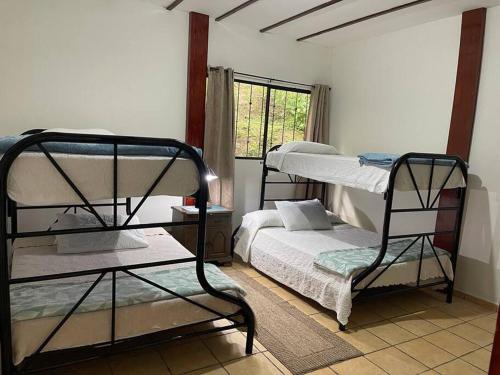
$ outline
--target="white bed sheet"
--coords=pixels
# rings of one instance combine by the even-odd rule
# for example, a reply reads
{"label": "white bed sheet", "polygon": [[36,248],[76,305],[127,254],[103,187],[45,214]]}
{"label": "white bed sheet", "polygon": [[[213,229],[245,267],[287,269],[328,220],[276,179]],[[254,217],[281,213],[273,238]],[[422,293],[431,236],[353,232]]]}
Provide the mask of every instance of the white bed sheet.
{"label": "white bed sheet", "polygon": [[[150,244],[148,248],[96,253],[57,255],[52,238],[16,240],[13,252],[12,277],[23,277],[104,267],[148,262],[189,257],[193,255],[162,229],[146,229],[147,239]],[[116,309],[116,338],[124,338],[154,332],[216,317],[215,315],[180,299],[172,299],[121,307]],[[79,313],[72,316],[45,349],[52,350],[82,346],[109,340],[111,329],[111,311],[107,309],[93,312]],[[12,325],[12,335],[14,363],[18,364],[26,357],[33,353],[52,330],[58,324],[62,317],[44,317],[44,318],[16,321]],[[230,313],[237,310],[236,306],[204,293],[190,298],[219,311]],[[191,263],[185,263],[145,269],[145,272],[169,268],[184,267]],[[97,276],[90,276],[74,279],[95,279]],[[54,283],[60,282],[54,279]]]}
{"label": "white bed sheet", "polygon": [[[268,167],[276,168],[282,172],[329,183],[361,189],[376,193],[384,193],[387,189],[391,170],[373,166],[361,166],[357,157],[338,155],[315,154],[291,152],[282,154],[279,150],[267,153],[266,163]],[[417,185],[422,190],[427,190],[430,172],[430,165],[411,165]],[[396,179],[395,188],[401,191],[407,191],[414,190],[414,186],[407,168],[401,168]],[[439,189],[450,171],[450,167],[435,165],[432,189]],[[447,183],[446,188],[464,187],[465,185],[460,168],[456,168]]]}
{"label": "white bed sheet", "polygon": [[[14,161],[8,176],[8,194],[11,199],[21,204],[27,205],[76,204],[82,203],[77,195],[42,153],[25,152]],[[54,153],[53,157],[89,201],[113,198],[113,156],[105,155],[88,155],[60,154]],[[167,157],[145,156],[120,156],[118,160],[118,197],[142,197],[171,158]],[[198,190],[198,173],[194,162],[189,159],[178,158],[151,195],[189,196]]]}
{"label": "white bed sheet", "polygon": [[[256,268],[279,282],[316,301],[326,308],[336,311],[338,321],[347,325],[352,306],[351,285],[352,277],[346,278],[324,270],[314,265],[314,257],[323,251],[380,245],[380,239],[376,233],[371,232],[345,224],[337,226],[333,230],[313,231],[287,231],[283,228],[277,227],[260,229],[252,243],[250,251],[250,263]],[[416,280],[418,271],[418,261],[399,263],[392,266],[373,283],[373,287],[412,283]],[[423,259],[421,274],[421,280],[442,277],[442,272],[435,258]],[[451,262],[448,256],[444,255],[439,257],[448,277],[453,278]],[[364,280],[359,286],[364,286],[378,273],[377,269],[373,275]],[[384,267],[379,267],[379,272]]]}

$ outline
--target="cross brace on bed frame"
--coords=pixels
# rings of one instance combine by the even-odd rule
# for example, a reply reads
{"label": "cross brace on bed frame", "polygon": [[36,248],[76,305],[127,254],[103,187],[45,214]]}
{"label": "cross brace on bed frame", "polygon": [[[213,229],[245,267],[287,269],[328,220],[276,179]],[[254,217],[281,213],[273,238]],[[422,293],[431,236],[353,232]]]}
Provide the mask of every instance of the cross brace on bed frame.
{"label": "cross brace on bed frame", "polygon": [[[247,328],[246,353],[252,353],[255,324],[255,319],[251,308],[242,298],[217,290],[207,281],[204,270],[204,255],[208,189],[206,177],[208,169],[194,148],[184,143],[171,139],[55,133],[42,133],[40,128],[24,133],[28,136],[17,143],[6,152],[0,162],[0,314],[2,375],[26,373],[59,366],[99,356],[187,337],[241,327]],[[19,278],[10,278],[8,241],[20,238],[147,228],[193,225],[197,225],[197,251],[194,257],[93,269]],[[10,285],[30,283],[90,275],[98,275],[95,280],[39,346],[34,353],[17,366],[13,364],[12,351]],[[116,275],[120,272],[139,280],[211,313],[215,317],[174,328],[129,338],[116,338]],[[19,206],[9,198],[7,192],[8,177],[12,164],[20,154],[27,150],[31,151],[37,146],[79,198],[82,204],[69,204],[30,206]],[[113,145],[113,197],[111,203],[91,203],[80,190],[44,145],[52,142],[103,144]],[[196,167],[198,178],[198,190],[195,194],[199,212],[199,220],[179,222],[158,222],[143,224],[129,224],[162,179],[167,178],[167,173],[179,157],[191,159]],[[71,317],[94,289],[107,274],[111,274],[111,309],[110,314],[111,328],[109,341],[76,348],[47,351],[43,351],[53,338]],[[119,201],[118,190],[119,145],[127,145],[172,147],[178,151],[170,159],[133,209],[130,198],[126,198],[124,203]],[[207,294],[236,305],[239,309],[234,313],[223,313],[162,286],[134,272],[134,270],[196,261],[196,275],[201,286]],[[60,230],[26,231],[19,232],[17,210],[49,209],[49,208],[82,209],[95,216],[102,226]],[[97,207],[113,207],[113,224],[106,223],[97,211]],[[117,224],[118,210],[122,205],[126,208],[127,218],[121,226]],[[204,324],[227,319],[230,323],[223,326],[207,329]],[[8,222],[9,216],[11,225],[9,231]]]}
{"label": "cross brace on bed frame", "polygon": [[[384,219],[381,246],[378,256],[371,265],[355,276],[352,280],[351,289],[354,295],[353,301],[391,293],[441,285],[446,286],[446,299],[448,303],[452,302],[454,279],[448,277],[439,258],[431,237],[437,235],[448,235],[453,237],[453,248],[449,249],[453,273],[455,273],[460,240],[468,176],[466,163],[459,156],[429,153],[407,153],[400,157],[392,167],[389,177],[388,188],[384,195],[385,203]],[[449,230],[407,233],[391,235],[391,221],[393,214],[408,213],[439,212],[437,211],[448,211],[455,212],[455,221],[453,227]],[[414,284],[391,287],[384,287],[370,288],[373,283],[393,265],[407,251],[420,240],[420,256],[418,260],[418,271]],[[326,183],[309,179],[304,182],[300,180],[298,175],[293,177],[288,174],[289,181],[278,182],[274,181],[268,181],[269,172],[285,173],[266,165],[267,153],[263,163],[259,209],[263,210],[265,202],[281,200],[304,200],[295,198],[289,199],[276,199],[266,198],[266,185],[275,184],[306,184],[305,199],[309,199],[309,187],[318,184],[322,185],[320,200],[325,204]],[[402,168],[407,168],[413,188],[417,195],[420,207],[408,208],[394,208],[393,203],[395,186],[398,173]],[[422,282],[421,277],[423,254],[425,242],[428,242],[443,275],[442,279],[429,282]],[[377,270],[385,257],[390,240],[399,239],[413,239],[413,242],[380,271]],[[428,184],[424,189],[418,187],[412,167],[415,164],[424,164],[430,166]],[[456,206],[450,207],[443,207],[435,206],[444,190],[455,190],[460,203]],[[435,166],[444,164],[449,165],[450,169],[433,198],[432,196]],[[461,171],[464,181],[464,186],[452,189],[445,189],[448,182],[453,173],[458,167]],[[278,150],[281,145],[274,145],[269,152]],[[340,325],[341,331],[346,329],[344,325]],[[421,190],[426,190],[425,196]]]}

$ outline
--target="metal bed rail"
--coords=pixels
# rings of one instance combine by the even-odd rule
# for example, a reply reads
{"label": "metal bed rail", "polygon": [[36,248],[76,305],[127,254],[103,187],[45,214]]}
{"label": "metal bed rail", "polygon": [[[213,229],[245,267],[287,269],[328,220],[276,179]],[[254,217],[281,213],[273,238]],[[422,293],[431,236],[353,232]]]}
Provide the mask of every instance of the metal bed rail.
{"label": "metal bed rail", "polygon": [[[0,236],[0,313],[2,374],[32,372],[40,369],[37,364],[42,363],[45,368],[51,368],[50,359],[48,366],[46,359],[55,357],[66,358],[65,354],[70,353],[79,359],[139,346],[143,335],[125,339],[116,337],[116,274],[120,272],[137,279],[211,313],[215,317],[199,322],[194,322],[177,328],[192,328],[217,320],[227,320],[232,323],[216,330],[247,327],[246,352],[252,353],[255,322],[253,312],[244,299],[218,290],[211,286],[206,277],[204,270],[204,255],[208,189],[206,176],[208,172],[204,162],[193,147],[173,139],[168,139],[86,134],[44,133],[37,129],[26,133],[30,135],[16,143],[5,153],[0,162]],[[196,255],[192,257],[111,267],[18,278],[10,278],[8,241],[28,237],[76,234],[185,225],[194,225],[198,226]],[[97,275],[96,279],[44,340],[34,353],[17,366],[13,365],[12,348],[10,286],[21,284],[91,275]],[[34,146],[45,156],[81,200],[80,204],[70,204],[31,206],[19,206],[8,197],[7,188],[8,175],[13,162],[26,150],[33,151]],[[44,145],[51,142],[84,143],[113,145],[113,192],[112,203],[91,203],[57,162]],[[131,220],[147,200],[178,158],[189,158],[195,164],[198,174],[198,190],[195,194],[199,211],[199,219],[195,221],[175,222],[158,222],[142,224],[130,224]],[[111,327],[110,338],[107,342],[85,346],[80,348],[44,351],[53,338],[71,317],[94,289],[107,274],[111,274],[111,289],[110,293],[111,305]],[[125,202],[120,202],[118,194],[119,145],[161,146],[173,148],[177,150],[144,194],[136,206],[132,209],[130,198],[126,198]],[[237,306],[237,313],[224,313],[177,293],[133,272],[133,270],[188,262],[196,262],[196,276],[201,286],[206,293]],[[89,228],[78,228],[62,230],[28,231],[18,231],[17,210],[49,209],[49,208],[82,209],[96,217],[101,226]],[[159,336],[164,336],[162,340],[170,340],[215,331],[204,329],[195,332],[172,333],[173,329],[165,329],[154,334],[157,341]],[[113,224],[106,223],[96,209],[100,207],[111,207],[113,211]],[[117,224],[118,207],[126,207],[126,219],[122,225]],[[7,229],[9,216],[11,220],[11,230]]]}

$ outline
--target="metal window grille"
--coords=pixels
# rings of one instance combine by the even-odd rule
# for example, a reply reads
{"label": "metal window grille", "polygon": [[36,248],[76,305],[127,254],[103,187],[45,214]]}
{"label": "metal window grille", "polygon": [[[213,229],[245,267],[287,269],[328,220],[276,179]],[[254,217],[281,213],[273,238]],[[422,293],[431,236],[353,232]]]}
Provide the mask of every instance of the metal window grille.
{"label": "metal window grille", "polygon": [[292,88],[288,88],[240,80],[235,80],[234,86],[235,106],[236,150],[235,154],[237,158],[262,159],[267,151],[274,145],[296,140],[303,140],[304,136],[308,113],[310,97],[310,91]]}

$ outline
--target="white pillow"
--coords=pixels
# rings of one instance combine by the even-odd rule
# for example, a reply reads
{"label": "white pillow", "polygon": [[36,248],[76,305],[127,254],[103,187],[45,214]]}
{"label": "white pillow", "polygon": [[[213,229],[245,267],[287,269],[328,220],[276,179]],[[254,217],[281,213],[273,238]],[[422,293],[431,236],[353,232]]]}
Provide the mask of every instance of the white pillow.
{"label": "white pillow", "polygon": [[51,128],[53,129],[49,129],[42,131],[45,132],[56,132],[60,133],[81,134],[89,134],[108,135],[114,135],[114,133],[108,130],[104,129],[80,129],[58,128]]}
{"label": "white pillow", "polygon": [[[94,252],[112,250],[143,248],[148,247],[148,243],[145,239],[145,235],[143,229],[132,229],[124,231],[113,231],[60,235],[56,235],[57,252],[61,254]],[[84,214],[59,214],[57,217],[57,222],[52,226],[53,230],[59,230],[103,226],[94,215]],[[105,223],[109,225],[113,224],[113,215],[101,215]],[[126,219],[123,215],[118,215],[117,220],[118,225],[123,225]],[[135,215],[131,220],[129,224],[139,224],[139,221]]]}
{"label": "white pillow", "polygon": [[306,230],[323,230],[332,229],[332,225],[324,207],[318,199],[302,201],[297,202],[283,201],[279,201],[275,202],[277,209],[287,231]]}
{"label": "white pillow", "polygon": [[283,222],[280,215],[277,210],[258,210],[260,211],[255,211],[245,214],[243,218],[253,221],[251,222],[260,228],[271,227],[284,227]]}
{"label": "white pillow", "polygon": [[334,146],[315,142],[303,141],[293,141],[284,144],[279,148],[278,152],[284,153],[293,152],[305,153],[318,154],[328,154],[335,155],[339,153]]}

